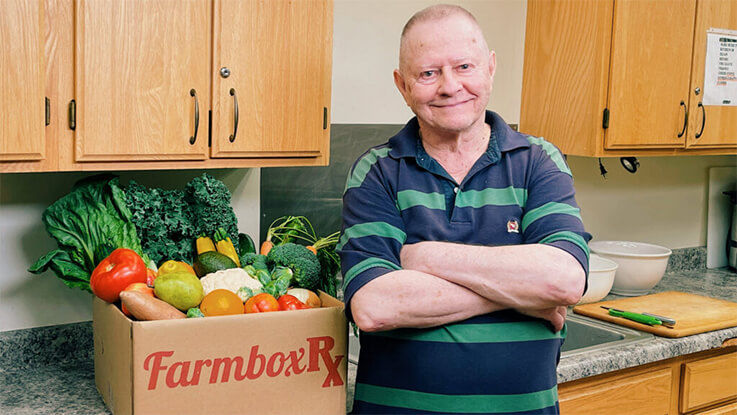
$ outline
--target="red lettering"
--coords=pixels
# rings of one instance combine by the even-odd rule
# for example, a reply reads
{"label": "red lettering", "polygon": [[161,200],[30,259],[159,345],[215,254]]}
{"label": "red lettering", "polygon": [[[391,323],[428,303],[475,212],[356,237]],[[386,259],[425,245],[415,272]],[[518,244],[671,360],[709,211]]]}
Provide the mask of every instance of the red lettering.
{"label": "red lettering", "polygon": [[[270,356],[266,370],[267,376],[272,377],[279,375],[284,366],[284,363],[286,359],[284,353],[278,352]],[[275,369],[275,364],[278,359],[279,365],[278,369]]]}
{"label": "red lettering", "polygon": [[327,336],[317,337],[307,338],[309,345],[309,364],[307,372],[319,371],[319,357],[322,356],[324,360],[330,360],[330,356],[329,352],[334,346],[334,338]]}
{"label": "red lettering", "polygon": [[[261,376],[266,366],[266,360],[264,355],[258,353],[258,345],[251,348],[248,364],[247,372],[246,377],[251,380],[255,379]],[[256,360],[260,361],[260,366],[257,372],[254,372],[254,368]]]}
{"label": "red lettering", "polygon": [[[186,379],[189,372],[189,368],[191,363],[189,360],[185,362],[177,362],[172,365],[167,372],[166,379],[166,383],[169,388],[173,388],[179,386],[187,386],[191,383]],[[175,375],[178,368],[180,368],[179,379],[175,381]]]}
{"label": "red lettering", "polygon": [[340,363],[345,356],[343,355],[339,355],[335,357],[335,360],[328,359],[324,361],[325,365],[328,370],[328,374],[322,386],[323,387],[329,387],[331,383],[335,386],[340,386],[344,383],[342,378],[338,370],[338,367]]}
{"label": "red lettering", "polygon": [[224,368],[221,380],[221,382],[226,383],[228,382],[232,365],[235,361],[236,365],[236,373],[242,369],[244,363],[242,357],[238,356],[232,359],[227,357],[223,358],[218,358],[214,359],[213,363],[212,370],[209,382],[212,383],[216,383],[221,364]]}
{"label": "red lettering", "polygon": [[212,361],[209,359],[205,359],[207,360],[199,360],[195,361],[195,366],[191,384],[196,385],[200,384],[199,383],[200,376],[202,369],[203,366],[208,366],[208,367],[212,365]]}
{"label": "red lettering", "polygon": [[305,370],[305,367],[299,367],[299,361],[304,357],[305,351],[304,347],[299,349],[300,354],[298,358],[297,351],[292,351],[289,353],[290,365],[286,368],[285,372],[285,376],[290,376],[292,370],[295,375],[300,374]]}
{"label": "red lettering", "polygon": [[167,366],[161,364],[163,357],[169,357],[173,355],[174,351],[160,351],[148,355],[144,361],[143,367],[147,372],[149,369],[149,363],[153,357],[153,366],[151,369],[151,374],[148,387],[148,390],[152,390],[156,388],[157,384],[158,374],[161,371],[165,370]]}

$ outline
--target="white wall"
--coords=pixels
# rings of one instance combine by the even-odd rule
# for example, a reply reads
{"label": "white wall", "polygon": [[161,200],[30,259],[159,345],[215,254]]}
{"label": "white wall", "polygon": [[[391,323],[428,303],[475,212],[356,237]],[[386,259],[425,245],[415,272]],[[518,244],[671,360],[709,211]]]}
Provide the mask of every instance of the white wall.
{"label": "white wall", "polygon": [[[56,248],[56,243],[46,232],[40,218],[45,208],[70,191],[74,182],[91,174],[77,173],[27,173],[23,174],[0,174],[0,257],[2,261],[0,276],[0,331],[59,324],[91,320],[92,295],[77,289],[69,289],[50,271],[40,275],[31,274],[26,271],[29,266],[44,254]],[[259,229],[259,169],[234,169],[230,170],[213,170],[208,172],[225,183],[232,192],[232,205],[238,219],[240,231],[257,237]],[[131,179],[148,186],[167,188],[180,188],[193,177],[200,175],[202,171],[187,170],[183,171],[121,172],[121,182],[126,183]]]}

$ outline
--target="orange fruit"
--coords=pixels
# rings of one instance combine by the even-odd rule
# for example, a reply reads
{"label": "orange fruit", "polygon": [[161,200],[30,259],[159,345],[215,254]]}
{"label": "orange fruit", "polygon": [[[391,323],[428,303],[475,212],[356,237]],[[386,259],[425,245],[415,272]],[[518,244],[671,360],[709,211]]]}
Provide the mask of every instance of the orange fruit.
{"label": "orange fruit", "polygon": [[237,294],[225,289],[216,289],[207,294],[203,299],[200,305],[200,309],[205,316],[216,316],[238,314],[244,314],[244,306]]}
{"label": "orange fruit", "polygon": [[161,265],[158,269],[158,275],[163,275],[175,272],[188,272],[192,274],[197,275],[196,274],[192,266],[182,261],[168,260]]}

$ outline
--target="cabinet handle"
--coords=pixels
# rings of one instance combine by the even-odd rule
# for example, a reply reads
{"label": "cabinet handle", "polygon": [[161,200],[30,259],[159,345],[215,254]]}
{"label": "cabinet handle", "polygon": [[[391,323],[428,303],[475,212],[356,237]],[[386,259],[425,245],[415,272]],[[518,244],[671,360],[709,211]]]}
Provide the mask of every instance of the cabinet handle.
{"label": "cabinet handle", "polygon": [[697,107],[700,107],[702,111],[702,123],[700,131],[695,136],[696,140],[702,136],[705,125],[706,120],[705,113],[705,109],[702,103],[703,102],[699,102]]}
{"label": "cabinet handle", "polygon": [[684,109],[685,110],[683,127],[681,132],[676,136],[679,137],[679,138],[683,136],[686,130],[688,121],[688,109],[684,101],[681,101],[680,104]]}
{"label": "cabinet handle", "polygon": [[234,142],[236,138],[239,119],[239,114],[237,98],[235,89],[231,88],[229,92],[232,97],[233,95],[234,101],[234,130],[232,135],[230,135],[229,140],[232,144]]}
{"label": "cabinet handle", "polygon": [[191,145],[195,145],[194,144],[196,140],[198,131],[199,123],[199,111],[198,100],[197,98],[195,89],[190,89],[190,94],[193,98],[194,96],[195,108],[194,133],[194,134],[190,139],[189,141]]}

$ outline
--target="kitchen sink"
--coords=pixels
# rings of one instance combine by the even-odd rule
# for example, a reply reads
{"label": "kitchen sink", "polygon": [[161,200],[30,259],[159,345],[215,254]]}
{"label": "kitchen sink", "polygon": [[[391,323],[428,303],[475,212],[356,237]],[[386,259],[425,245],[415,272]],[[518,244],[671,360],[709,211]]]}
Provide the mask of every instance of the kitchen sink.
{"label": "kitchen sink", "polygon": [[[567,336],[562,348],[561,356],[565,357],[581,353],[599,351],[624,346],[622,345],[648,341],[654,338],[653,334],[638,331],[593,319],[569,313],[567,320]],[[356,364],[358,360],[358,355],[360,348],[358,340],[350,331],[349,340],[349,362]]]}

